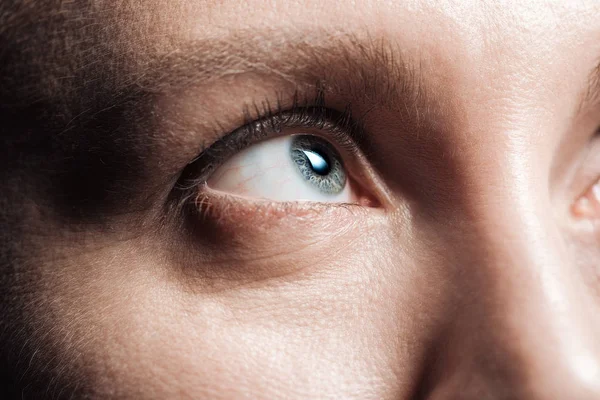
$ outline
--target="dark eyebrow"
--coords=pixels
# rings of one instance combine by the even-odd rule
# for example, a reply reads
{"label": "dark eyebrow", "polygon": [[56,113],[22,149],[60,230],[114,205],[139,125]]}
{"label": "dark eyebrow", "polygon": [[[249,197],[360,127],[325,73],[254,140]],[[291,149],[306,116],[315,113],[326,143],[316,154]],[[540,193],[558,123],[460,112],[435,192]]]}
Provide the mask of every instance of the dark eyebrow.
{"label": "dark eyebrow", "polygon": [[[156,161],[148,154],[159,154],[162,148],[171,148],[170,136],[154,132],[168,132],[172,128],[157,129],[156,124],[171,122],[158,101],[164,95],[179,94],[182,89],[194,88],[192,96],[202,96],[203,88],[226,91],[232,76],[256,75],[255,83],[277,86],[283,81],[299,86],[320,84],[349,102],[398,110],[416,121],[432,109],[428,101],[431,96],[426,85],[421,61],[405,55],[398,44],[382,38],[328,31],[237,31],[223,37],[192,40],[188,38],[153,38],[149,36],[136,41],[125,33],[114,40],[97,32],[96,24],[85,41],[71,41],[78,46],[66,48],[61,41],[52,41],[52,51],[40,52],[40,59],[20,69],[13,86],[1,89],[7,104],[22,103],[23,131],[34,132],[27,140],[34,141],[41,162],[35,173],[42,182],[53,182],[48,198],[58,198],[56,208],[78,218],[94,213],[99,218],[129,199],[142,196],[137,182],[144,181],[146,186],[165,184],[155,181],[165,174],[147,174],[149,163]],[[48,149],[58,149],[51,162],[46,162]],[[20,60],[20,48],[15,48],[14,59]],[[149,116],[156,109],[157,118]]]}
{"label": "dark eyebrow", "polygon": [[226,77],[245,74],[256,74],[289,82],[296,85],[322,83],[334,91],[342,93],[352,99],[359,99],[367,104],[378,105],[386,108],[407,110],[425,104],[428,97],[420,60],[406,58],[397,46],[385,39],[361,38],[351,34],[324,32],[313,32],[295,33],[277,31],[260,34],[253,32],[240,32],[226,38],[197,41],[181,45],[175,50],[158,58],[149,65],[151,73],[145,73],[146,89],[160,92],[174,88],[207,85]]}

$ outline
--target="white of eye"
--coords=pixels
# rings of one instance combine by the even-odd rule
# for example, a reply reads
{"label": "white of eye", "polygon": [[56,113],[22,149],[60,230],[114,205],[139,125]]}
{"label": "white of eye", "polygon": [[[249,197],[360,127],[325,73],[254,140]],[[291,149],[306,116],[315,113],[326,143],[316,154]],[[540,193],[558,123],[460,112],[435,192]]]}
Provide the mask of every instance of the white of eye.
{"label": "white of eye", "polygon": [[356,197],[352,192],[343,163],[334,147],[324,139],[313,135],[292,135],[279,137],[260,142],[241,151],[228,160],[214,171],[207,181],[209,188],[230,194],[255,198],[263,198],[278,201],[305,201],[351,203]]}

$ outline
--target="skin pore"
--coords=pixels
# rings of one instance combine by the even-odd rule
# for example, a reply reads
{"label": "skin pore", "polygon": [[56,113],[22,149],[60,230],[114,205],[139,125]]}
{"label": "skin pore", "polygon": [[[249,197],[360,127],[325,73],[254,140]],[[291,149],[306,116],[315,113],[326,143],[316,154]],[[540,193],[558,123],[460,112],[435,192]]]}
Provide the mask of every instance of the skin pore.
{"label": "skin pore", "polygon": [[[10,1],[0,3],[0,119],[3,129],[0,147],[0,358],[3,392],[14,398],[184,399],[305,398],[386,399],[589,399],[600,397],[600,206],[596,184],[600,176],[600,1],[248,1]],[[243,183],[235,170],[248,167],[238,155],[251,149],[273,158],[281,140],[261,150],[257,147],[288,135],[315,135],[335,145],[348,177],[348,201],[280,201],[266,186],[288,184],[253,174]],[[285,163],[266,166],[284,171]]]}

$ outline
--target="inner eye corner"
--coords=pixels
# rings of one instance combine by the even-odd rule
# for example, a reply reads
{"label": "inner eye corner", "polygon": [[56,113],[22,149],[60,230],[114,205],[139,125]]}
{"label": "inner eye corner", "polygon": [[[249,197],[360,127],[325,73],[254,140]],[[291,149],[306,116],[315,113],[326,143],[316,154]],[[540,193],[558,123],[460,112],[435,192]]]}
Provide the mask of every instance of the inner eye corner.
{"label": "inner eye corner", "polygon": [[600,220],[600,180],[598,179],[580,195],[576,199],[570,208],[571,215],[577,220]]}

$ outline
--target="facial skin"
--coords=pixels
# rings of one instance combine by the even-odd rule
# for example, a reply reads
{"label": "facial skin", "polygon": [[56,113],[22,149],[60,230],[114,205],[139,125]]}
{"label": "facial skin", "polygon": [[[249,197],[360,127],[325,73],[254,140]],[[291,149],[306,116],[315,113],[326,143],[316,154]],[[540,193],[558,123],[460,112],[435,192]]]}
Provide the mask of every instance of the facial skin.
{"label": "facial skin", "polygon": [[[594,186],[600,178],[600,1],[485,2],[481,1],[314,1],[190,2],[176,1],[3,2],[0,6],[2,159],[0,228],[0,350],[5,392],[17,398],[183,399],[306,398],[387,399],[600,399],[600,204]],[[283,200],[261,195],[270,181],[244,186],[218,180],[232,170],[207,173],[205,150],[267,109],[276,112],[312,106],[320,95],[325,108],[350,114],[362,133],[354,155],[342,154],[353,191],[349,203]],[[277,136],[312,133],[336,144],[325,129],[283,126]]]}

